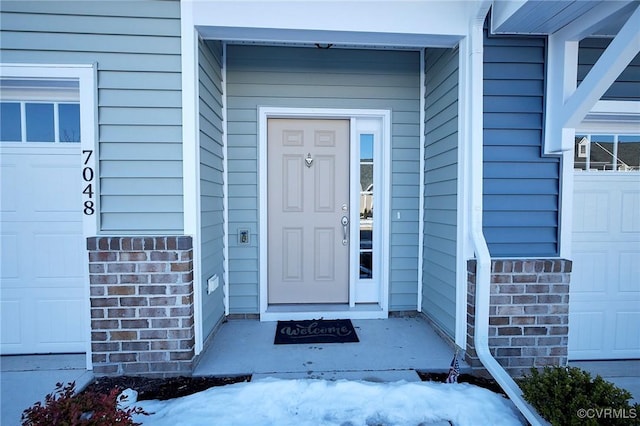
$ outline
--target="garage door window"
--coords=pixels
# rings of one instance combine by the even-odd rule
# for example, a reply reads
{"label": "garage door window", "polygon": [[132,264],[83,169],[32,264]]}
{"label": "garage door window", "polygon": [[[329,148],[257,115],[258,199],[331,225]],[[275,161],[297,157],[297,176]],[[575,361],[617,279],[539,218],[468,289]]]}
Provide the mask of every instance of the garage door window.
{"label": "garage door window", "polygon": [[575,147],[574,168],[578,170],[601,171],[640,171],[640,135],[582,134],[576,135],[575,142]]}
{"label": "garage door window", "polygon": [[77,81],[33,80],[0,79],[1,100],[0,107],[0,120],[2,124],[0,134],[0,142],[29,143],[35,142],[56,143],[80,143],[80,124],[79,85]]}

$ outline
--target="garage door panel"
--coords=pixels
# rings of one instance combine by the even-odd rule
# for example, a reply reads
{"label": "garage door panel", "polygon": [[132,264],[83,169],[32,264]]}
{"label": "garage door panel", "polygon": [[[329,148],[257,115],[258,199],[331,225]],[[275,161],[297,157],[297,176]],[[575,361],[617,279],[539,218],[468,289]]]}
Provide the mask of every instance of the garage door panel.
{"label": "garage door panel", "polygon": [[[602,342],[605,338],[604,328],[605,320],[605,314],[601,311],[589,311],[582,309],[582,311],[573,314],[569,322],[569,326],[573,328],[569,336],[569,346],[572,347],[575,354],[583,356],[587,353],[591,354],[600,350]],[[576,324],[580,324],[580,327],[574,327]]]}
{"label": "garage door panel", "polygon": [[631,293],[631,295],[627,294],[622,294],[621,297],[627,297],[635,295],[637,299],[640,292],[640,262],[637,260],[640,259],[640,250],[635,251],[630,251],[620,252],[617,261],[619,281],[618,282],[618,291],[622,293]]}
{"label": "garage door panel", "polygon": [[573,217],[574,232],[579,233],[597,233],[595,232],[605,233],[609,232],[608,210],[609,202],[609,193],[605,191],[595,191],[591,193],[587,192],[579,192],[574,195],[574,213]]}
{"label": "garage door panel", "polygon": [[86,352],[88,319],[89,315],[85,293],[85,269],[87,262],[82,232],[81,188],[81,162],[79,146],[29,146],[2,147],[2,211],[0,216],[2,233],[2,288],[0,294],[1,320],[0,353],[7,354],[72,352]]}
{"label": "garage door panel", "polygon": [[640,312],[637,312],[637,306],[635,310],[631,309],[626,312],[617,312],[615,316],[615,324],[614,324],[616,332],[614,345],[615,351],[624,351],[635,355],[635,359],[640,356],[640,351],[637,350],[640,348]]}
{"label": "garage door panel", "polygon": [[15,215],[17,213],[19,192],[15,191],[4,190],[4,188],[18,188],[18,170],[16,164],[14,163],[9,164],[3,161],[1,165],[0,173],[3,189],[0,193],[0,211],[3,215],[3,216],[11,214]]}
{"label": "garage door panel", "polygon": [[570,288],[569,349],[569,358],[574,360],[640,358],[640,175],[636,173],[576,173],[574,185],[573,269]]}
{"label": "garage door panel", "polygon": [[3,280],[17,279],[19,276],[19,238],[17,233],[6,233],[4,231],[0,237],[0,277]]}
{"label": "garage door panel", "polygon": [[43,213],[48,215],[53,212],[62,213],[70,213],[72,218],[77,215],[80,210],[81,198],[81,189],[74,191],[60,191],[61,182],[65,182],[65,185],[72,185],[79,182],[78,164],[72,164],[36,164],[31,167],[32,186],[31,190],[33,206],[33,211],[36,215]]}
{"label": "garage door panel", "polygon": [[19,299],[13,298],[5,298],[3,294],[3,299],[0,303],[0,308],[2,309],[1,328],[3,345],[19,345],[22,341],[22,335],[21,328],[19,325],[19,321],[22,315],[21,302]]}
{"label": "garage door panel", "polygon": [[[49,295],[50,298],[42,298],[36,302],[36,307],[35,330],[37,330],[37,340],[44,345],[57,344],[57,345],[66,344],[73,346],[80,351],[85,350],[82,346],[84,336],[82,326],[77,320],[77,314],[83,310],[82,294],[78,294],[71,289],[70,294],[65,294],[65,298],[60,298],[59,292],[55,292]],[[55,324],[49,319],[56,318]]]}
{"label": "garage door panel", "polygon": [[572,275],[572,280],[575,293],[600,293],[602,296],[606,291],[606,269],[607,251],[599,251],[577,252],[574,255],[574,264],[580,265],[580,268],[574,268]]}
{"label": "garage door panel", "polygon": [[83,276],[82,270],[77,266],[83,262],[82,236],[78,234],[50,233],[48,234],[34,234],[34,243],[35,254],[37,261],[33,266],[35,271],[35,277],[39,280],[49,280],[70,279],[81,280]]}
{"label": "garage door panel", "polygon": [[[640,233],[640,194],[638,190],[634,191],[625,191],[621,193],[621,232],[628,233]],[[640,185],[639,181],[638,185]]]}

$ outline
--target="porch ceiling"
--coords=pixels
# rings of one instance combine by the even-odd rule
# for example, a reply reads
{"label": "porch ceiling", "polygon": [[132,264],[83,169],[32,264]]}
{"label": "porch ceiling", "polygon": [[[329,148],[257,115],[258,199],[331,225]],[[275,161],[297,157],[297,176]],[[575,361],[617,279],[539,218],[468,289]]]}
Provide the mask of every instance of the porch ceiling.
{"label": "porch ceiling", "polygon": [[597,10],[599,15],[606,18],[593,30],[591,35],[596,36],[610,37],[615,36],[637,6],[637,2],[630,0],[591,1],[577,0],[498,0],[494,0],[492,8],[491,25],[492,32],[498,34],[552,34],[566,26],[584,18],[586,14],[591,13]]}
{"label": "porch ceiling", "polygon": [[456,46],[462,37],[457,35],[414,34],[340,31],[257,28],[224,27],[209,26],[197,26],[198,31],[201,37],[205,39],[252,43],[263,43],[273,45],[307,45],[312,47],[318,44],[323,45],[330,44],[336,47],[353,47],[379,49],[403,49],[410,48],[433,47],[451,48]]}

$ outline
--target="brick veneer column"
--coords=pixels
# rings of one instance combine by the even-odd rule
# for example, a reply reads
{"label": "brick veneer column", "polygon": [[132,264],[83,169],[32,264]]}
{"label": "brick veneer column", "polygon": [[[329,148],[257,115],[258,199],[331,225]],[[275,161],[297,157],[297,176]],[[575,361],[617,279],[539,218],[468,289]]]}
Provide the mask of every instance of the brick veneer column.
{"label": "brick veneer column", "polygon": [[193,254],[191,236],[164,236],[160,237],[93,237],[86,240],[89,253],[93,371],[97,375],[135,374],[154,376],[166,376],[191,373],[194,357]]}
{"label": "brick veneer column", "polygon": [[[567,365],[569,286],[572,261],[562,259],[540,260],[492,260],[489,318],[489,343],[490,351],[499,363],[515,378],[528,373],[532,367],[541,367],[549,365]],[[476,261],[471,259],[468,263],[467,345],[467,362],[475,369],[481,370],[482,366],[476,355],[474,341],[476,274]]]}

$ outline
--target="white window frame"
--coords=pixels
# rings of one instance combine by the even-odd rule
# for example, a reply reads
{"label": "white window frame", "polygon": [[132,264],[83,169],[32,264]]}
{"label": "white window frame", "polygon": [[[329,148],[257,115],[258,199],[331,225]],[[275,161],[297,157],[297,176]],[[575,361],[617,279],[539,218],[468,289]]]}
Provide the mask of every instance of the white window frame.
{"label": "white window frame", "polygon": [[[390,227],[391,135],[391,112],[386,110],[259,107],[258,115],[259,149],[259,238],[261,242],[259,250],[259,261],[260,317],[261,321],[313,319],[321,317],[328,318],[340,317],[354,319],[379,319],[388,317],[389,270],[390,248],[389,241]],[[377,303],[358,303],[357,294],[360,282],[359,275],[359,250],[359,226],[352,226],[359,223],[359,208],[352,208],[350,214],[350,236],[352,243],[350,249],[350,267],[349,300],[348,306],[339,305],[339,308],[312,305],[308,308],[303,305],[281,309],[270,309],[268,302],[267,210],[267,118],[304,118],[349,119],[351,123],[350,136],[351,145],[350,164],[350,201],[352,206],[359,206],[359,134],[375,133],[379,135],[381,142],[374,145],[374,157],[379,159],[375,166],[380,169],[378,175],[379,183],[374,177],[374,186],[376,193],[374,209],[379,206],[376,219],[377,227],[373,238],[379,245],[373,247],[379,251],[374,257],[380,278],[375,283],[379,291],[379,299]]]}
{"label": "white window frame", "polygon": [[[93,215],[82,215],[83,239],[97,235],[99,228],[99,183],[97,131],[97,71],[94,64],[0,64],[0,76],[4,78],[27,79],[73,79],[79,81],[80,127],[80,144],[64,144],[69,147],[79,147],[81,153],[91,152],[89,159],[85,154],[81,155],[83,168],[87,167],[92,169],[94,190],[93,202],[95,210]],[[83,320],[85,332],[86,350],[86,368],[92,371],[91,342],[89,271],[87,262],[84,266],[85,290]],[[0,146],[0,153],[5,145],[20,146],[51,146],[51,143],[18,143],[2,142]],[[80,174],[77,179],[83,179]]]}

